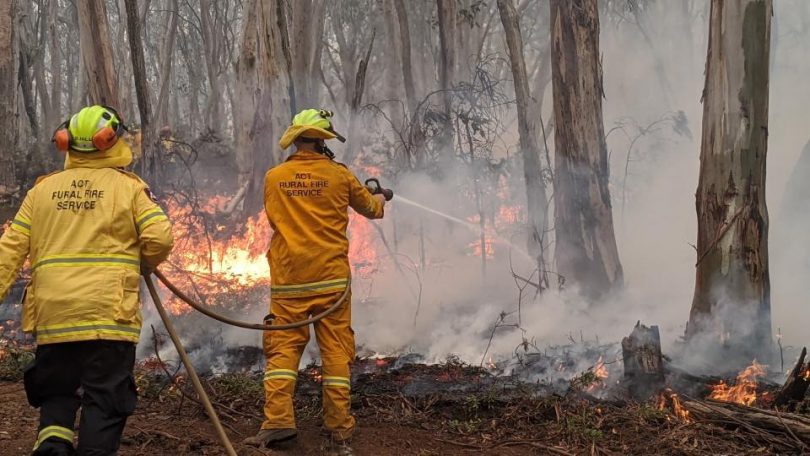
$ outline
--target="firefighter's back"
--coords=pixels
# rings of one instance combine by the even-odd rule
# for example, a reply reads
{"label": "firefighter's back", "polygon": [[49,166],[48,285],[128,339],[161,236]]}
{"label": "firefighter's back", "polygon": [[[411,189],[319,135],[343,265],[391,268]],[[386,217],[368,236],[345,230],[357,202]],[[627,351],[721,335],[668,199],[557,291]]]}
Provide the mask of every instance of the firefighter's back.
{"label": "firefighter's back", "polygon": [[99,339],[132,341],[137,343],[141,321],[138,292],[141,259],[139,232],[158,221],[164,224],[163,235],[168,237],[168,221],[162,210],[149,200],[147,186],[135,176],[113,168],[72,168],[43,178],[29,193],[30,255],[32,278],[23,324],[26,331],[36,331],[38,344]]}
{"label": "firefighter's back", "polygon": [[272,280],[277,297],[284,290],[278,287],[295,285],[310,289],[302,291],[326,293],[345,285],[345,280],[349,274],[347,229],[349,220],[348,211],[350,200],[350,173],[341,165],[319,154],[309,151],[299,151],[291,156],[289,160],[270,170],[267,174],[265,184],[265,206],[268,218],[274,230],[269,253]]}

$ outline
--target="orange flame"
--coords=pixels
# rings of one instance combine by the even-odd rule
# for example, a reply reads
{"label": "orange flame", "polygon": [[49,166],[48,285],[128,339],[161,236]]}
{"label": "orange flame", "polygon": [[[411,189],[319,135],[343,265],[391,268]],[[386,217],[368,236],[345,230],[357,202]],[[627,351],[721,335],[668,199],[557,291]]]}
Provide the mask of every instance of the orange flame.
{"label": "orange flame", "polygon": [[716,385],[711,386],[712,391],[709,396],[709,398],[721,401],[735,403],[750,406],[754,404],[758,399],[757,394],[758,378],[765,376],[767,374],[766,367],[753,359],[752,365],[747,367],[739,373],[733,386],[729,386],[723,380]]}
{"label": "orange flame", "polygon": [[605,381],[609,376],[609,372],[606,367],[601,356],[600,356],[597,361],[596,365],[591,369],[595,376],[598,380],[590,385],[586,390],[590,392],[596,389],[599,385],[604,385]]}
{"label": "orange flame", "polygon": [[[260,212],[240,224],[219,215],[230,198],[222,196],[215,196],[202,203],[197,211],[190,205],[169,201],[166,208],[173,225],[172,231],[176,241],[174,250],[163,270],[176,285],[193,296],[208,297],[230,297],[232,301],[234,293],[244,293],[259,287],[269,287],[270,273],[266,252],[272,232],[264,213]],[[376,235],[370,221],[351,212],[349,226],[350,247],[349,256],[355,276],[364,277],[375,271],[377,256]],[[178,314],[189,312],[189,308],[176,299],[167,299],[166,306],[171,313]]]}
{"label": "orange flame", "polygon": [[671,408],[674,415],[682,422],[687,424],[693,422],[693,421],[690,417],[689,411],[683,406],[678,395],[668,388],[666,390],[659,394],[657,401],[657,409],[663,411],[667,408],[668,401],[671,406]]}

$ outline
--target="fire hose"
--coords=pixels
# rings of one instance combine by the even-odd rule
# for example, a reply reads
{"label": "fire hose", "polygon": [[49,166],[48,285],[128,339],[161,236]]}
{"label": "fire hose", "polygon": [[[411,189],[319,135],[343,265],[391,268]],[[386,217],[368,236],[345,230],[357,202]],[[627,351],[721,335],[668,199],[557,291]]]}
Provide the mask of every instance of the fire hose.
{"label": "fire hose", "polygon": [[[163,305],[150,273],[144,273],[143,277],[156,308],[176,349],[209,418],[214,426],[218,437],[229,456],[237,456],[232,444],[193,366]],[[324,318],[336,311],[347,299],[351,289],[351,277],[347,281],[346,287],[340,297],[326,310],[305,320],[286,324],[274,325],[266,323],[275,317],[271,314],[266,315],[263,324],[250,323],[232,319],[214,312],[195,301],[178,288],[163,274],[157,270],[152,271],[165,286],[176,296],[194,309],[209,317],[230,325],[248,329],[267,331],[287,330],[307,326]],[[378,180],[371,178],[364,183],[372,194],[383,194],[386,200],[393,198],[393,191],[381,187]]]}
{"label": "fire hose", "polygon": [[[170,320],[155,286],[149,273],[143,276],[150,294],[157,310],[175,347],[210,420],[213,424],[218,437],[229,456],[238,456],[235,451],[203,386]],[[339,298],[326,310],[308,319],[293,323],[276,325],[247,323],[229,318],[216,313],[196,302],[180,290],[159,271],[155,269],[154,273],[163,284],[180,299],[191,307],[207,316],[227,324],[249,329],[270,331],[279,330],[287,330],[306,326],[322,319],[334,312],[346,301],[351,289],[351,279],[349,279],[345,289]],[[264,318],[265,322],[272,319],[272,314]]]}

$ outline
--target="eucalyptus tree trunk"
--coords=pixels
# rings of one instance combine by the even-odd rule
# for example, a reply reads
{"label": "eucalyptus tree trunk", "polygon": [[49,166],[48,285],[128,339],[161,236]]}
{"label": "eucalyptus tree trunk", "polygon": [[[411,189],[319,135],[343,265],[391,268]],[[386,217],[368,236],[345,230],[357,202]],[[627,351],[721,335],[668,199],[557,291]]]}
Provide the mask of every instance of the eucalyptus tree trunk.
{"label": "eucalyptus tree trunk", "polygon": [[62,95],[63,73],[61,69],[61,55],[62,51],[60,43],[60,36],[57,26],[59,7],[57,0],[51,0],[49,6],[50,10],[48,28],[49,26],[49,48],[51,81],[50,106],[46,116],[46,123],[45,128],[55,128],[64,114],[62,111]]}
{"label": "eucalyptus tree trunk", "polygon": [[117,77],[114,67],[114,59],[107,17],[106,1],[77,0],[80,44],[88,91],[91,103],[108,105],[116,108],[120,107],[117,86]]}
{"label": "eucalyptus tree trunk", "polygon": [[711,4],[709,39],[703,97],[703,124],[700,161],[700,175],[696,198],[698,228],[696,282],[687,335],[709,334],[710,338],[739,346],[743,350],[767,355],[771,344],[770,289],[768,255],[768,214],[765,195],[765,183],[768,125],[769,83],[769,57],[772,9],[772,0],[741,0],[733,2],[713,0]]}
{"label": "eucalyptus tree trunk", "polygon": [[140,173],[155,185],[159,182],[153,178],[158,169],[156,151],[153,146],[156,141],[156,137],[153,133],[152,124],[152,117],[144,57],[141,24],[136,0],[125,0],[125,4],[130,51],[133,69],[133,75],[140,120],[140,128],[142,136],[142,157],[140,163]]}
{"label": "eucalyptus tree trunk", "polygon": [[221,134],[223,125],[222,118],[222,87],[219,75],[218,37],[210,14],[211,2],[208,0],[200,0],[200,14],[201,28],[206,70],[209,82],[210,91],[208,97],[206,108],[206,126],[208,133]]}
{"label": "eucalyptus tree trunk", "polygon": [[558,272],[584,296],[596,301],[623,284],[623,274],[615,239],[608,181],[609,173],[602,113],[603,88],[599,49],[599,24],[597,0],[551,0],[552,78],[555,121],[555,217],[556,261]]}
{"label": "eucalyptus tree trunk", "polygon": [[295,80],[295,95],[294,102],[296,111],[309,108],[319,108],[319,95],[317,89],[320,85],[317,81],[322,47],[319,45],[322,41],[325,13],[325,7],[324,0],[293,0],[292,5],[292,32],[290,36],[292,55],[292,73]]}
{"label": "eucalyptus tree trunk", "polygon": [[[456,19],[457,9],[456,0],[437,0],[438,21],[439,27],[441,64],[439,70],[440,87],[446,91],[450,89],[455,81],[456,59],[455,47],[456,45]],[[450,111],[450,95],[445,92],[445,110]]]}
{"label": "eucalyptus tree trunk", "polygon": [[403,0],[393,0],[398,22],[399,42],[401,45],[401,54],[402,74],[407,106],[409,114],[412,115],[416,104],[416,93],[412,68],[411,49],[411,39],[410,35],[408,14]]}
{"label": "eucalyptus tree trunk", "polygon": [[548,286],[548,277],[544,251],[547,227],[547,197],[540,156],[537,124],[530,110],[532,101],[523,50],[523,42],[517,13],[512,0],[498,0],[497,3],[506,38],[515,90],[517,105],[518,127],[527,199],[527,209],[530,233],[529,250],[536,259],[542,288]]}
{"label": "eucalyptus tree trunk", "polygon": [[279,7],[279,0],[252,0],[246,4],[241,53],[236,64],[236,95],[238,109],[234,112],[236,149],[240,183],[245,190],[244,212],[253,215],[262,208],[264,176],[267,170],[281,161],[281,152],[277,145],[279,138],[290,121],[289,89],[287,62],[283,53],[281,33],[278,18],[283,13]]}
{"label": "eucalyptus tree trunk", "polygon": [[169,94],[168,90],[171,83],[172,66],[174,59],[174,51],[178,25],[179,11],[179,4],[178,0],[171,0],[170,18],[167,24],[166,34],[164,35],[162,60],[160,64],[159,90],[153,128],[157,130],[168,124],[168,108]]}
{"label": "eucalyptus tree trunk", "polygon": [[16,0],[7,0],[0,2],[0,144],[4,144],[0,151],[0,205],[8,205],[12,194],[16,191],[17,187],[15,170],[18,126],[17,121],[17,98],[18,66],[17,13],[18,4]]}
{"label": "eucalyptus tree trunk", "polygon": [[441,131],[438,135],[438,147],[441,160],[448,164],[453,154],[453,131],[451,117],[452,89],[456,81],[456,39],[457,29],[456,25],[457,5],[457,0],[436,0],[440,43],[440,55],[439,80],[442,91],[444,124]]}

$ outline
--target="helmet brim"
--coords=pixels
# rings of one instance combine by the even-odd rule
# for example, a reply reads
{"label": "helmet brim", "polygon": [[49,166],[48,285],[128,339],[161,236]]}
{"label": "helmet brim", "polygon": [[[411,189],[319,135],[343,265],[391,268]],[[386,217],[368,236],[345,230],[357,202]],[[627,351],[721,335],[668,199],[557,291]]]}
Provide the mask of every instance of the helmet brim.
{"label": "helmet brim", "polygon": [[345,138],[344,138],[336,133],[319,127],[309,126],[294,125],[287,128],[279,142],[282,149],[286,149],[300,136],[308,138],[323,139],[325,140],[337,138],[345,143]]}

